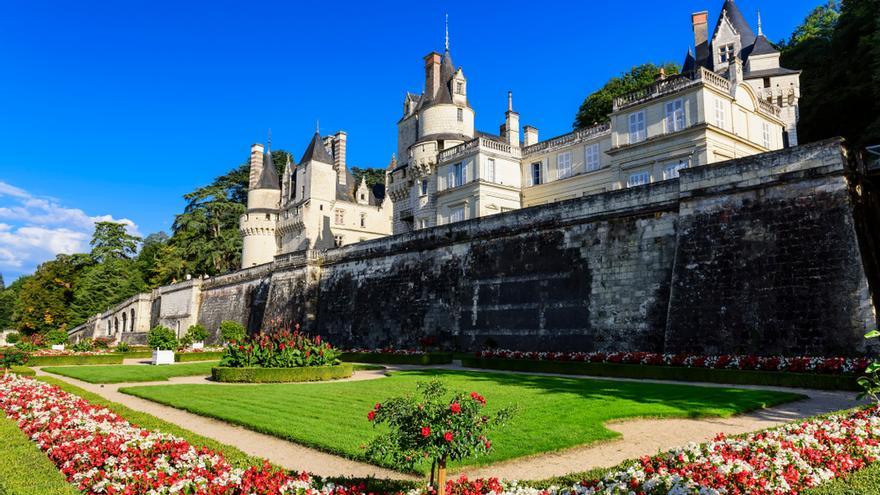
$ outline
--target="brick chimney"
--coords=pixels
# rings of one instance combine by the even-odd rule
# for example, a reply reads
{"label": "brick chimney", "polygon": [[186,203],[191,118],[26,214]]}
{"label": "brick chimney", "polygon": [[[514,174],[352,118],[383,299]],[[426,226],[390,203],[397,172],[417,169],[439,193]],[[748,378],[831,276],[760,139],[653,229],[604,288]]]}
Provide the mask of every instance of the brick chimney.
{"label": "brick chimney", "polygon": [[436,52],[432,52],[425,56],[425,71],[426,75],[425,92],[426,96],[430,99],[436,98],[441,84],[440,77],[441,55]]}
{"label": "brick chimney", "polygon": [[512,92],[508,90],[508,108],[505,114],[505,124],[502,126],[503,130],[501,135],[507,143],[513,146],[520,146],[519,121],[519,114],[513,110],[512,99]]}
{"label": "brick chimney", "polygon": [[708,36],[708,11],[700,11],[692,14],[692,21],[694,36],[695,57],[698,62],[704,61],[709,57]]}
{"label": "brick chimney", "polygon": [[251,148],[249,163],[249,189],[255,189],[262,171],[264,148],[262,144],[257,143],[252,145]]}

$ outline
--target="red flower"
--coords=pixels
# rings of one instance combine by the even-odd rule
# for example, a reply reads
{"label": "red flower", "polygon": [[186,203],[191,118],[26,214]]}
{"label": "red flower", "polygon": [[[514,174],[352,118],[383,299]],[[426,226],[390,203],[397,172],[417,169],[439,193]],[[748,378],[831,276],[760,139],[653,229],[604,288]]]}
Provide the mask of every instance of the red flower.
{"label": "red flower", "polygon": [[369,421],[373,421],[375,418],[375,413],[374,411],[370,411],[367,416],[367,417]]}
{"label": "red flower", "polygon": [[423,426],[421,429],[421,433],[422,437],[426,438],[429,436],[430,436],[431,431],[429,427],[427,426]]}
{"label": "red flower", "polygon": [[453,438],[453,433],[448,431],[444,433],[444,440],[447,442],[452,442]]}
{"label": "red flower", "polygon": [[461,405],[456,402],[455,402],[450,405],[450,409],[453,414],[459,414],[461,411]]}
{"label": "red flower", "polygon": [[381,404],[380,403],[376,403],[374,407],[374,410],[378,411],[381,407]]}

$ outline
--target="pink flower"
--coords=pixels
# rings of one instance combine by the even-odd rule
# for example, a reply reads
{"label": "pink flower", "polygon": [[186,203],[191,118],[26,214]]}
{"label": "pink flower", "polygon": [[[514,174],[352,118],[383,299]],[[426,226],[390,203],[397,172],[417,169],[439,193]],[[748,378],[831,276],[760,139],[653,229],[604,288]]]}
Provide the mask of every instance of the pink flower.
{"label": "pink flower", "polygon": [[426,426],[423,426],[421,429],[421,433],[422,437],[426,438],[430,436],[431,432],[431,431],[430,427]]}
{"label": "pink flower", "polygon": [[367,417],[369,421],[373,421],[375,418],[375,413],[374,411],[370,411],[367,416]]}
{"label": "pink flower", "polygon": [[444,433],[444,440],[447,442],[452,442],[453,440],[453,433],[449,431],[448,431]]}
{"label": "pink flower", "polygon": [[450,411],[454,414],[459,414],[461,411],[461,405],[456,402],[455,402],[450,405]]}

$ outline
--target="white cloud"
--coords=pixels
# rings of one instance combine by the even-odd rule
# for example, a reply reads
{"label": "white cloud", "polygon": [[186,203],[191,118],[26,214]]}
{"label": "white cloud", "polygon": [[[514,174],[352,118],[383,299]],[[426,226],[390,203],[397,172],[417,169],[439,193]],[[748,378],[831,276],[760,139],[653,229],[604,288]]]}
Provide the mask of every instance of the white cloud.
{"label": "white cloud", "polygon": [[87,252],[95,223],[102,221],[112,221],[125,224],[129,233],[140,236],[137,225],[130,219],[117,219],[110,215],[102,215],[90,216],[80,209],[62,206],[56,199],[35,196],[22,189],[0,181],[0,225],[0,271],[9,271],[17,274],[32,272],[39,263],[54,258],[56,254],[65,253]]}

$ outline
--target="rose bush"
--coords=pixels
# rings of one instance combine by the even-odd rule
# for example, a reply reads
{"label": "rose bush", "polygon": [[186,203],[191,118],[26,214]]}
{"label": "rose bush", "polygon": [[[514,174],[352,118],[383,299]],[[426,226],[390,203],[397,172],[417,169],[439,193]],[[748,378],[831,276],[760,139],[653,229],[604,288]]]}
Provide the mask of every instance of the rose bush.
{"label": "rose bush", "polygon": [[500,350],[484,350],[476,353],[477,358],[490,358],[583,362],[619,364],[634,364],[658,366],[671,366],[697,368],[773,371],[800,373],[807,373],[855,375],[863,372],[871,362],[870,358],[857,357],[853,358],[835,357],[794,357],[772,356],[730,355],[707,356],[683,354],[665,354],[641,352],[617,352],[613,353],[595,352],[543,352]]}
{"label": "rose bush", "polygon": [[229,342],[226,347],[220,365],[224,367],[250,367],[289,368],[309,366],[327,366],[338,364],[341,352],[322,340],[320,336],[311,337],[298,331],[298,324],[294,331],[282,330],[266,333],[262,333],[235,341]]}

